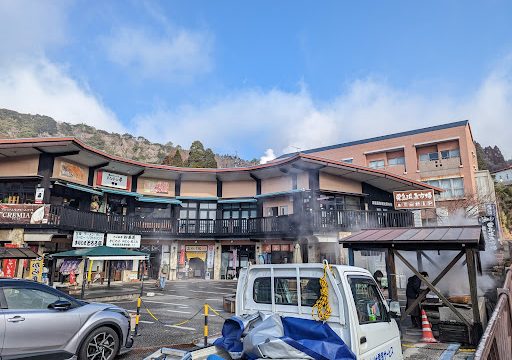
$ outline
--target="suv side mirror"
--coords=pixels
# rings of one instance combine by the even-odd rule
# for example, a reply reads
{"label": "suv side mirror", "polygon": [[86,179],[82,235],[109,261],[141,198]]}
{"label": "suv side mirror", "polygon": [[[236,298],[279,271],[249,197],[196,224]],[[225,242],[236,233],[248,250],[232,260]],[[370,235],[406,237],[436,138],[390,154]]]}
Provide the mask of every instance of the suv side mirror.
{"label": "suv side mirror", "polygon": [[65,311],[70,309],[72,304],[69,301],[65,300],[58,300],[48,305],[48,308],[51,309],[59,311]]}
{"label": "suv side mirror", "polygon": [[389,313],[392,318],[399,318],[401,317],[401,313],[400,304],[398,301],[391,301],[389,304]]}

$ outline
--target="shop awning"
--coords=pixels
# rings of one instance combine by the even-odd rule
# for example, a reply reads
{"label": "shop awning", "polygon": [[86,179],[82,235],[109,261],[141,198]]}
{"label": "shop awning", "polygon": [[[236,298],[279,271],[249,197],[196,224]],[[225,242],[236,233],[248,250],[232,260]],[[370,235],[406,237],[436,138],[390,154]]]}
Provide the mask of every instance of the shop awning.
{"label": "shop awning", "polygon": [[113,247],[103,246],[99,246],[92,248],[86,248],[67,251],[50,255],[51,258],[87,258],[91,260],[142,260],[147,259],[148,255],[142,252]]}
{"label": "shop awning", "polygon": [[103,193],[108,193],[120,195],[129,196],[139,197],[140,195],[139,193],[122,190],[113,189],[101,188],[101,191],[105,192]]}
{"label": "shop awning", "polygon": [[87,192],[92,194],[100,196],[104,194],[102,192],[89,187],[75,184],[71,183],[64,183],[57,181],[55,184],[63,186],[76,190]]}
{"label": "shop awning", "polygon": [[26,248],[9,248],[1,247],[0,250],[0,259],[35,259],[40,257],[39,255],[30,249]]}
{"label": "shop awning", "polygon": [[157,197],[140,196],[135,200],[142,202],[155,203],[172,204],[177,205],[181,205],[181,201],[178,200],[173,198]]}
{"label": "shop awning", "polygon": [[292,190],[284,191],[269,193],[258,195],[254,196],[257,198],[261,198],[272,197],[289,195],[295,193],[301,192],[304,190],[300,189],[296,189]]}
{"label": "shop awning", "polygon": [[225,204],[234,203],[257,203],[257,199],[253,198],[237,198],[233,199],[222,199],[217,202],[220,203],[227,203]]}

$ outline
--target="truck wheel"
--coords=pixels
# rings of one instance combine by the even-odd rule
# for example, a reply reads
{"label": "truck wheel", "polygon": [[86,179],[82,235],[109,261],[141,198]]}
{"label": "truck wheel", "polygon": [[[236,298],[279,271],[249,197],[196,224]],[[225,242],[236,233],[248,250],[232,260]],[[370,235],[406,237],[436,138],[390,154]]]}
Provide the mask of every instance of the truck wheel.
{"label": "truck wheel", "polygon": [[89,334],[81,346],[78,355],[78,360],[113,360],[118,353],[120,345],[119,338],[116,332],[112,328],[104,326],[96,329]]}

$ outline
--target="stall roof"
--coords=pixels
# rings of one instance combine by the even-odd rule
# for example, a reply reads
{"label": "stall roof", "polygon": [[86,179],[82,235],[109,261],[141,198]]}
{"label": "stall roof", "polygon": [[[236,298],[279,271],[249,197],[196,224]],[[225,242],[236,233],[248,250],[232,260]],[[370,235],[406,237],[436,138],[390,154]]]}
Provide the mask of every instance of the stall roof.
{"label": "stall roof", "polygon": [[142,252],[113,247],[103,246],[100,246],[92,248],[87,248],[72,250],[54,254],[51,255],[52,258],[81,258],[85,257],[94,260],[138,260],[145,259],[149,256],[147,254]]}
{"label": "stall roof", "polygon": [[442,250],[457,250],[463,247],[480,248],[484,248],[484,240],[482,231],[480,225],[470,225],[468,226],[449,226],[427,227],[403,228],[369,229],[360,231],[339,241],[346,247],[357,249],[380,248],[393,248],[397,250]]}
{"label": "stall roof", "polygon": [[0,250],[0,259],[35,259],[41,256],[39,256],[39,255],[30,249],[26,248],[9,248],[1,247]]}

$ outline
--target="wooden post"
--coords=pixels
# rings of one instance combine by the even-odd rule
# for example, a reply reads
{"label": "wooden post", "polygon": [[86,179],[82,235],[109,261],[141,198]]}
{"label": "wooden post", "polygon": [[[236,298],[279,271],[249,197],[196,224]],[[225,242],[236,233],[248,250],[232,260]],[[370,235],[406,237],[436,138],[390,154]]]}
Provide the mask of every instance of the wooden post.
{"label": "wooden post", "polygon": [[417,269],[421,272],[422,272],[424,268],[423,269],[423,265],[422,252],[418,250],[416,251],[417,263]]}
{"label": "wooden post", "polygon": [[354,266],[355,262],[354,255],[354,250],[351,246],[349,249],[348,247],[349,264],[350,266]]}
{"label": "wooden post", "polygon": [[85,289],[87,281],[88,263],[89,260],[88,259],[84,257],[83,259],[84,263],[82,281],[81,291],[80,298],[81,299],[83,300],[85,296]]}
{"label": "wooden post", "polygon": [[478,303],[477,284],[474,249],[466,249],[466,255],[467,267],[469,282],[471,299],[473,316],[474,328],[474,334],[472,331],[472,339],[475,343],[478,342],[483,332]]}
{"label": "wooden post", "polygon": [[110,259],[108,262],[107,260],[108,270],[108,278],[107,287],[110,288],[111,284],[112,268],[112,262]]}
{"label": "wooden post", "polygon": [[390,298],[394,301],[398,301],[398,292],[396,278],[396,266],[395,262],[394,251],[392,248],[389,248],[385,250],[386,252],[386,268],[388,283],[388,290]]}

